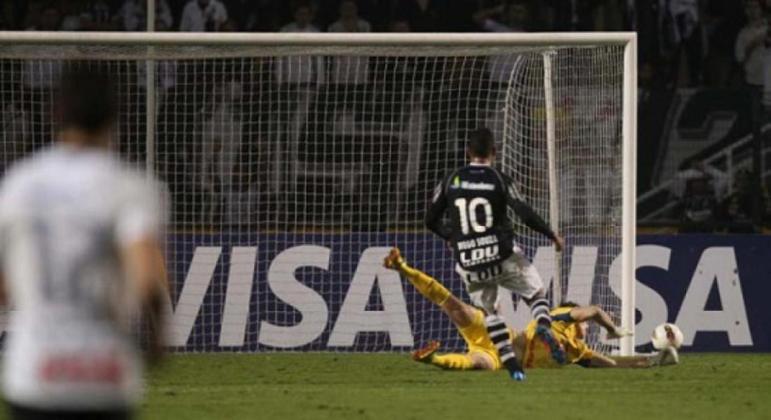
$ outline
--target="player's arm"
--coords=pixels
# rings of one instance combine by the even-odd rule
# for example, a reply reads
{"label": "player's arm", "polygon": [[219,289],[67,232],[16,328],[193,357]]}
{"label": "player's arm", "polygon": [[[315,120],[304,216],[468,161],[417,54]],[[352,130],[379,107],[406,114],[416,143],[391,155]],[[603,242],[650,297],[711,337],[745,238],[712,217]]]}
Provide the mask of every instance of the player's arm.
{"label": "player's arm", "polygon": [[595,353],[593,352],[586,357],[579,360],[576,364],[588,368],[612,368],[619,367],[614,359],[605,355],[601,353]]}
{"label": "player's arm", "polygon": [[5,307],[8,303],[7,295],[6,290],[6,284],[4,276],[2,272],[2,267],[0,264],[0,307]]}
{"label": "player's arm", "polygon": [[425,224],[428,229],[446,241],[449,241],[451,237],[451,229],[442,221],[447,207],[447,199],[445,194],[444,181],[435,188],[433,195],[433,198],[425,217]]}
{"label": "player's arm", "polygon": [[533,230],[542,234],[552,240],[556,247],[557,251],[561,251],[564,246],[564,242],[562,238],[554,232],[549,226],[523,199],[517,190],[516,186],[512,180],[508,180],[507,195],[507,204],[515,213],[526,226]]}
{"label": "player's arm", "polygon": [[163,208],[158,187],[149,185],[145,179],[127,182],[124,193],[125,197],[116,222],[116,238],[124,273],[130,288],[138,299],[147,332],[146,336],[147,356],[152,363],[162,354],[166,308],[169,304],[169,289],[161,239],[166,218]]}
{"label": "player's arm", "polygon": [[570,321],[577,322],[592,321],[603,327],[608,333],[608,338],[610,339],[619,338],[630,334],[615,325],[610,317],[603,309],[596,305],[590,305],[588,306],[579,306],[573,307],[569,313]]}
{"label": "player's arm", "polygon": [[579,361],[578,364],[584,367],[593,368],[650,368],[656,366],[653,358],[649,356],[609,356],[599,353],[593,353],[588,357]]}
{"label": "player's arm", "polygon": [[145,318],[148,331],[148,356],[151,361],[156,360],[162,353],[164,332],[164,307],[168,301],[168,284],[164,258],[160,243],[155,237],[148,235],[136,239],[124,245],[121,251],[123,265],[128,280],[136,291],[140,301],[142,314]]}

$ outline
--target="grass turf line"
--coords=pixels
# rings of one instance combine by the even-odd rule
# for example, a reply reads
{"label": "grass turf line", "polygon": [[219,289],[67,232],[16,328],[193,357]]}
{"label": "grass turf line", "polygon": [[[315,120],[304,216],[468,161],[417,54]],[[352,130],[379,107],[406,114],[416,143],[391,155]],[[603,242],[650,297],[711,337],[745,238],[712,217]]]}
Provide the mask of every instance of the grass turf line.
{"label": "grass turf line", "polygon": [[512,418],[631,419],[746,419],[771,417],[771,354],[714,354],[684,355],[680,366],[655,369],[631,370],[593,370],[571,367],[555,370],[530,370],[526,383],[514,383],[502,372],[454,372],[412,362],[406,355],[377,354],[291,353],[254,355],[227,354],[174,355],[149,378],[149,392],[142,411],[142,419],[347,419],[434,419]]}

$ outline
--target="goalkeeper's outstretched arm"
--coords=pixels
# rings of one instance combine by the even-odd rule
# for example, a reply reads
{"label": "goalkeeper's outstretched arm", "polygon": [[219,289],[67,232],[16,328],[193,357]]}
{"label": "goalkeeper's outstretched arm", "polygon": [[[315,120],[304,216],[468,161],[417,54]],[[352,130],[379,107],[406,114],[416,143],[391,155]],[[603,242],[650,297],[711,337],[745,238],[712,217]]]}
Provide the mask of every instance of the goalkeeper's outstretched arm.
{"label": "goalkeeper's outstretched arm", "polygon": [[668,349],[652,355],[624,356],[610,356],[599,353],[594,353],[588,358],[579,362],[579,365],[590,368],[649,368],[675,365],[679,363],[679,357],[675,349]]}
{"label": "goalkeeper's outstretched arm", "polygon": [[607,331],[609,339],[613,339],[631,335],[631,333],[615,325],[610,317],[603,309],[596,305],[591,305],[589,306],[576,306],[572,308],[569,315],[573,322],[579,322],[592,321],[602,326]]}

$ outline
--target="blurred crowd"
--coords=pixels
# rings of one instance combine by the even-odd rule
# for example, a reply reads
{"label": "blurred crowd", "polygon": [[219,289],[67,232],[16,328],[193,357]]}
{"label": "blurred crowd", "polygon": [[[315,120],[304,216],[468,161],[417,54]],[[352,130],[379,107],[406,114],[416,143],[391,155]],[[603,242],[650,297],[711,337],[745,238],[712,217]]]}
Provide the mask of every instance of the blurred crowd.
{"label": "blurred crowd", "polygon": [[[722,0],[156,0],[155,27],[156,31],[335,32],[455,32],[592,31],[637,30],[640,42],[640,82],[643,89],[679,86],[768,86],[765,103],[771,108],[771,80],[766,84],[767,72],[768,17],[771,12],[771,0],[726,1]],[[146,0],[3,0],[0,12],[0,30],[146,31]]]}
{"label": "blurred crowd", "polygon": [[[156,0],[156,29],[187,31],[272,31],[300,29],[310,31],[382,32],[395,31],[440,32],[457,32],[487,30],[619,30],[630,27],[633,17],[634,1],[619,0],[373,0]],[[3,29],[84,30],[145,30],[146,0],[5,0],[3,4],[1,24]]]}
{"label": "blurred crowd", "polygon": [[[587,31],[637,30],[640,38],[640,79],[642,87],[765,85],[767,63],[768,23],[771,0],[726,1],[722,0],[156,0],[155,27],[156,31],[335,32],[362,32]],[[146,0],[3,0],[0,12],[0,30],[146,31]],[[771,93],[766,101],[771,104]]]}
{"label": "blurred crowd", "polygon": [[[679,86],[768,86],[765,103],[771,107],[771,80],[767,83],[767,70],[768,19],[771,12],[771,0],[726,1],[722,0],[156,0],[155,27],[156,31],[334,32],[410,32],[604,31],[637,30],[640,38],[640,79],[643,89]],[[146,0],[3,0],[0,12],[0,30],[146,31]]]}

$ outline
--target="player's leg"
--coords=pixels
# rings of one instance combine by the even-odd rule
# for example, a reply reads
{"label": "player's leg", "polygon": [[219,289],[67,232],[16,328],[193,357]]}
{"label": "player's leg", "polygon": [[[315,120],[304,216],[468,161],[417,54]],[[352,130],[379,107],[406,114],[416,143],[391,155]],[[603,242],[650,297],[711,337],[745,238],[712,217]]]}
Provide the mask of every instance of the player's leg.
{"label": "player's leg", "polygon": [[[621,356],[613,358],[620,367],[659,367],[675,365],[679,364],[679,354],[676,348],[668,347],[654,354],[650,355],[633,356],[625,357]],[[648,366],[643,366],[646,362]]]}
{"label": "player's leg", "polygon": [[491,370],[495,369],[495,363],[490,355],[480,352],[458,353],[451,353],[441,354],[437,352],[440,346],[440,341],[432,341],[426,346],[412,353],[412,359],[419,362],[431,364],[440,368],[450,370]]}
{"label": "player's leg", "polygon": [[411,356],[414,361],[430,364],[444,369],[453,370],[467,370],[474,369],[474,365],[471,357],[467,354],[455,353],[439,354],[438,350],[441,345],[439,341],[435,340],[429,343],[424,347],[413,352]]}
{"label": "player's leg", "polygon": [[679,364],[679,356],[677,350],[673,348],[667,348],[655,354],[631,356],[611,356],[600,353],[594,353],[586,360],[587,364],[579,363],[584,366],[594,368],[647,368],[668,366]]}
{"label": "player's leg", "polygon": [[566,354],[551,332],[551,325],[552,321],[549,304],[541,278],[536,268],[521,251],[515,250],[514,254],[503,263],[503,271],[498,280],[501,286],[519,295],[530,308],[532,317],[536,320],[538,325],[536,333],[541,340],[549,346],[553,359],[558,363],[563,365],[566,361]]}
{"label": "player's leg", "polygon": [[485,318],[485,325],[489,336],[498,351],[498,355],[503,365],[507,370],[512,378],[519,381],[525,379],[524,371],[516,357],[511,344],[511,338],[508,330],[502,317],[497,314],[498,294],[498,286],[496,282],[490,281],[483,282],[473,281],[476,274],[467,272],[458,266],[455,269],[464,281],[472,304],[483,309],[487,315]]}
{"label": "player's leg", "polygon": [[546,298],[545,290],[540,275],[534,265],[520,252],[515,252],[508,260],[504,262],[504,270],[502,274],[501,286],[510,290],[520,296],[530,308],[532,317],[536,320],[539,325],[550,327],[552,321],[549,302]]}
{"label": "player's leg", "polygon": [[[388,268],[396,269],[405,276],[416,289],[424,296],[439,306],[450,319],[467,342],[469,341],[469,335],[478,335],[478,331],[469,332],[470,327],[475,330],[480,329],[473,325],[477,316],[481,317],[479,310],[461,301],[435,279],[420,270],[410,267],[401,255],[398,249],[393,248],[383,263]],[[446,354],[437,354],[440,345],[440,341],[433,341],[424,347],[412,353],[412,358],[417,361],[431,363],[437,366],[448,369],[493,369],[496,365],[489,355],[477,352],[465,354],[454,353]],[[472,293],[472,302],[475,298],[481,306],[487,305],[491,307],[495,306],[495,294],[491,294],[489,290],[480,289]],[[480,332],[485,333],[484,328]]]}
{"label": "player's leg", "polygon": [[456,270],[463,280],[472,304],[483,309],[487,315],[484,320],[487,332],[496,348],[502,364],[507,370],[512,378],[516,380],[524,380],[525,376],[521,365],[515,356],[511,343],[511,338],[508,330],[502,317],[497,314],[498,300],[498,284],[494,281],[474,281],[476,277],[476,273],[470,273],[457,266]]}
{"label": "player's leg", "polygon": [[404,275],[417,291],[432,302],[439,306],[443,306],[447,300],[453,297],[450,291],[434,278],[423,272],[408,265],[400,253],[399,248],[392,248],[388,255],[384,260],[384,267],[398,271]]}
{"label": "player's leg", "polygon": [[495,313],[485,316],[485,322],[486,328],[492,342],[496,348],[501,362],[513,379],[520,381],[525,379],[523,368],[517,358],[512,345],[510,332],[502,317]]}
{"label": "player's leg", "polygon": [[[455,296],[438,281],[429,275],[415,268],[411,267],[401,255],[399,250],[395,248],[390,251],[384,262],[385,267],[395,269],[405,276],[412,285],[425,297],[440,307],[448,316],[458,329],[466,328],[473,322],[476,315],[477,309],[463,302]],[[480,306],[488,305],[493,308],[495,304],[495,296],[490,294],[490,290],[480,289],[471,293],[473,302],[478,301]]]}

